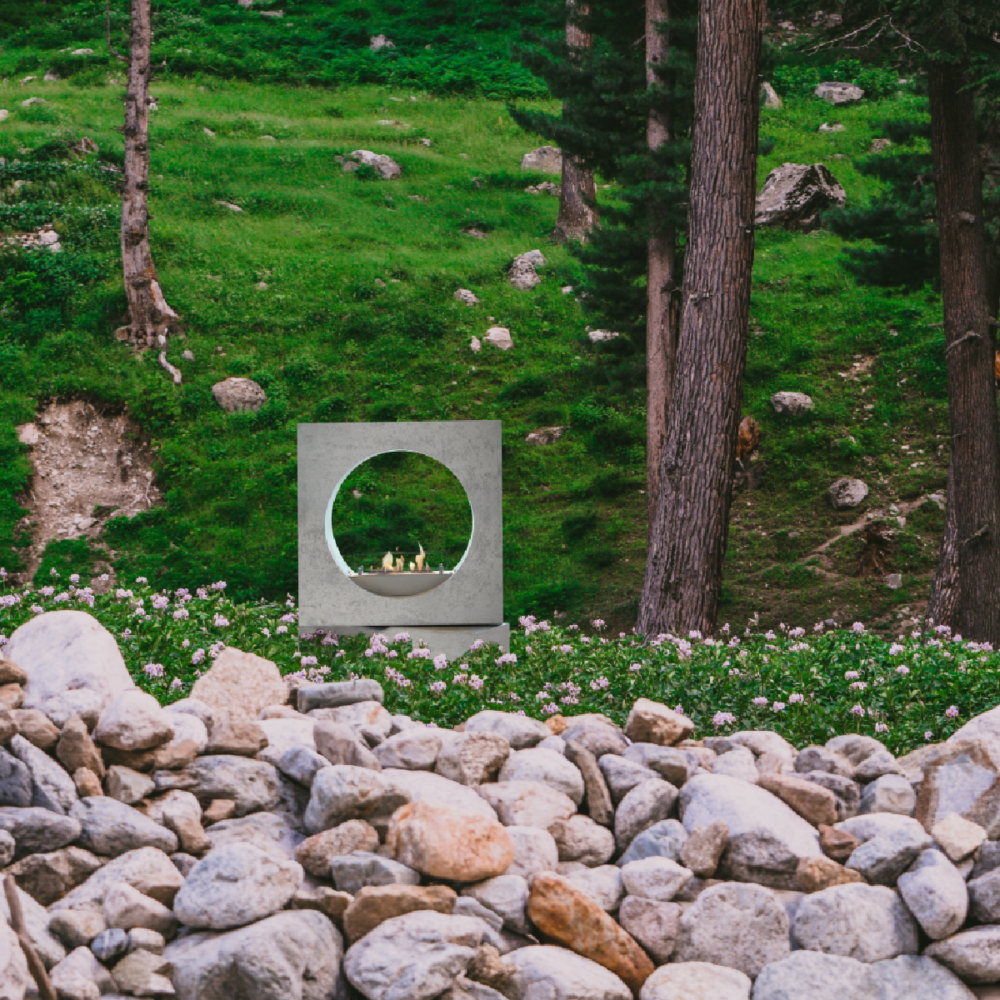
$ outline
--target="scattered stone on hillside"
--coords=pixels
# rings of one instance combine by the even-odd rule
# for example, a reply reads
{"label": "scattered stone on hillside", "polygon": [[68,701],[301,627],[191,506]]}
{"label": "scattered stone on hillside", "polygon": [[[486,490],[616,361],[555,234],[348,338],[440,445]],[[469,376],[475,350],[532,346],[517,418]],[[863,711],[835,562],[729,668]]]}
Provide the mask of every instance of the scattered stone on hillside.
{"label": "scattered stone on hillside", "polygon": [[840,132],[845,130],[845,126],[838,122],[832,124],[828,123],[822,123],[817,130],[822,133],[833,133]]}
{"label": "scattered stone on hillside", "polygon": [[775,413],[797,416],[802,414],[813,408],[813,400],[807,394],[795,392],[780,392],[772,395],[770,401]]}
{"label": "scattered stone on hillside", "polygon": [[383,154],[377,154],[368,150],[355,150],[349,154],[350,159],[345,158],[341,168],[345,171],[355,171],[361,166],[371,167],[382,180],[395,180],[402,176],[402,170],[399,164],[390,156]]}
{"label": "scattered stone on hillside", "polygon": [[479,304],[480,300],[471,290],[460,288],[454,294],[454,298],[470,307]]}
{"label": "scattered stone on hillside", "polygon": [[266,393],[260,385],[251,379],[234,377],[230,377],[212,386],[212,394],[219,406],[228,412],[247,410],[255,411],[260,409],[267,400]]}
{"label": "scattered stone on hillside", "polygon": [[21,102],[23,107],[30,107],[34,105],[47,103],[44,99],[37,97],[31,97]]}
{"label": "scattered stone on hillside", "polygon": [[563,436],[568,428],[565,426],[552,426],[537,429],[531,432],[526,436],[525,441],[528,444],[538,446],[545,446],[553,444]]}
{"label": "scattered stone on hillside", "polygon": [[902,574],[898,573],[894,573],[885,575],[884,580],[887,587],[891,589],[900,589],[903,584]]}
{"label": "scattered stone on hillside", "polygon": [[512,263],[508,273],[510,283],[519,290],[529,290],[535,287],[542,281],[536,269],[543,266],[547,263],[542,252],[536,249],[517,256]]}
{"label": "scattered stone on hillside", "polygon": [[6,120],[9,116],[9,111],[6,109],[0,109],[0,121]]}
{"label": "scattered stone on hillside", "polygon": [[395,48],[395,44],[383,34],[378,34],[370,38],[369,47],[372,51],[379,51],[383,49],[391,49]]}
{"label": "scattered stone on hillside", "polygon": [[763,107],[770,110],[777,110],[782,108],[782,100],[770,83],[766,81],[761,84],[761,96]]}
{"label": "scattered stone on hillside", "polygon": [[243,208],[235,203],[219,200],[215,204],[237,213],[243,213]]}
{"label": "scattered stone on hillside", "polygon": [[829,207],[843,207],[846,203],[846,195],[843,188],[824,164],[785,164],[771,170],[756,200],[755,221],[756,227],[779,226],[800,231],[809,231],[819,224],[820,213]]}
{"label": "scattered stone on hillside", "polygon": [[530,185],[525,188],[525,192],[534,195],[548,195],[560,198],[562,189],[561,185],[546,181],[536,185]]}
{"label": "scattered stone on hillside", "polygon": [[514,345],[510,333],[509,329],[495,326],[489,329],[483,339],[483,342],[491,344],[503,351],[512,349]]}
{"label": "scattered stone on hillside", "polygon": [[474,353],[478,353],[481,349],[482,344],[478,337],[473,336],[470,342],[470,348]]}
{"label": "scattered stone on hillside", "polygon": [[588,332],[588,338],[590,342],[594,344],[611,340],[618,338],[620,333],[600,329],[594,330]]}
{"label": "scattered stone on hillside", "polygon": [[868,485],[861,480],[846,477],[834,481],[827,490],[827,497],[834,510],[842,510],[849,509],[859,506],[867,498],[869,491]]}
{"label": "scattered stone on hillside", "polygon": [[892,143],[888,138],[876,138],[872,140],[869,148],[871,153],[880,153],[891,147]]}
{"label": "scattered stone on hillside", "polygon": [[561,174],[562,168],[562,151],[556,147],[547,145],[525,153],[521,160],[521,169],[556,174]]}
{"label": "scattered stone on hillside", "polygon": [[831,104],[838,105],[851,103],[861,100],[865,93],[863,89],[852,84],[840,82],[822,82],[814,90],[814,95]]}

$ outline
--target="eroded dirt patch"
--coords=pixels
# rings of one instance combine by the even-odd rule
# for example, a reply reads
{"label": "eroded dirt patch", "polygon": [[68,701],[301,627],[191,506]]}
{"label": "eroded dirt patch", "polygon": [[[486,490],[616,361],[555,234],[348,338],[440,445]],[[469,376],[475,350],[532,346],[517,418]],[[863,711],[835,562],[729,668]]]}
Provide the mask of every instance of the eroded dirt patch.
{"label": "eroded dirt patch", "polygon": [[32,422],[17,427],[19,440],[28,447],[34,475],[20,502],[32,512],[25,523],[34,540],[26,555],[28,564],[25,580],[34,574],[48,541],[86,536],[98,540],[105,524],[111,517],[132,516],[160,502],[161,496],[152,474],[153,453],[148,441],[125,413],[107,414],[87,401],[48,404]]}

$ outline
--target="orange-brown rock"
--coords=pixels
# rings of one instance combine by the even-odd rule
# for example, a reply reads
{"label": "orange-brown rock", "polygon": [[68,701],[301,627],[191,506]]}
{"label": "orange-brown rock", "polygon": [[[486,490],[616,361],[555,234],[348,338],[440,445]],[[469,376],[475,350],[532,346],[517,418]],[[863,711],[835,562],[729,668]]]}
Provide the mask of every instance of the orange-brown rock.
{"label": "orange-brown rock", "polygon": [[823,856],[801,858],[798,864],[796,875],[800,886],[805,893],[812,893],[834,886],[852,883],[861,883],[865,881],[859,872],[847,868],[830,858]]}
{"label": "orange-brown rock", "polygon": [[298,891],[292,899],[289,905],[291,909],[313,909],[323,913],[341,930],[343,930],[343,916],[354,897],[349,893],[335,890],[326,886],[319,886],[312,890],[302,889]]}
{"label": "orange-brown rock", "polygon": [[11,710],[18,709],[22,706],[24,697],[22,686],[17,683],[11,682],[4,684],[0,684],[0,704]]}
{"label": "orange-brown rock", "polygon": [[759,776],[759,785],[781,799],[805,819],[814,825],[832,825],[837,819],[836,797],[832,791],[812,782],[786,774],[773,772]]}
{"label": "orange-brown rock", "polygon": [[86,768],[95,774],[99,779],[103,779],[105,772],[104,764],[100,752],[91,737],[86,725],[79,716],[74,716],[65,723],[56,747],[56,756],[70,774],[81,768]]}
{"label": "orange-brown rock", "polygon": [[103,791],[101,781],[93,771],[86,767],[78,767],[73,774],[73,778],[78,794],[82,798],[97,796],[103,796]]}
{"label": "orange-brown rock", "polygon": [[0,684],[15,683],[22,685],[27,683],[27,674],[25,670],[16,663],[12,661],[0,658]]}
{"label": "orange-brown rock", "polygon": [[568,723],[565,717],[561,714],[556,714],[545,719],[545,724],[551,731],[553,735],[561,735],[568,727]]}
{"label": "orange-brown rock", "polygon": [[826,855],[836,861],[845,862],[860,844],[860,840],[846,831],[836,829],[831,826],[823,824],[818,827],[820,846]]}
{"label": "orange-brown rock", "polygon": [[598,963],[620,977],[637,997],[644,982],[654,972],[654,966],[647,954],[625,930],[589,896],[567,879],[555,873],[543,872],[533,878],[527,906],[529,916],[539,931],[560,944]]}
{"label": "orange-brown rock", "polygon": [[385,845],[396,860],[426,875],[463,882],[477,882],[502,874],[514,860],[514,846],[506,828],[494,819],[480,813],[448,806],[433,800],[421,800],[399,807],[392,816]]}
{"label": "orange-brown rock", "polygon": [[343,927],[349,943],[353,943],[368,934],[383,922],[388,919],[418,910],[432,910],[442,913],[451,913],[457,896],[454,890],[445,886],[435,885],[426,887],[396,884],[379,886],[364,886],[357,893],[343,915]]}
{"label": "orange-brown rock", "polygon": [[47,749],[56,743],[59,737],[60,731],[39,709],[17,709],[10,712],[14,722],[18,727],[20,735],[24,736],[29,742],[40,749]]}
{"label": "orange-brown rock", "polygon": [[694,722],[665,705],[641,697],[633,705],[626,724],[625,735],[634,742],[644,742],[667,746],[673,745],[690,736],[694,729]]}
{"label": "orange-brown rock", "polygon": [[234,815],[236,807],[236,800],[228,799],[213,799],[204,810],[202,816],[203,825],[207,827],[215,823],[229,819]]}

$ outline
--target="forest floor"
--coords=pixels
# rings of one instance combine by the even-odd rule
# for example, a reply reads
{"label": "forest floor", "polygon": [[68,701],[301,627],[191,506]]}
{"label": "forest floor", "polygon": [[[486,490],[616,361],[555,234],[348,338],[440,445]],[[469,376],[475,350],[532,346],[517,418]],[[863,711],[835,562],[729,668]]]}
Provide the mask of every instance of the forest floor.
{"label": "forest floor", "polygon": [[[138,354],[112,337],[122,318],[114,173],[66,150],[87,135],[110,167],[121,152],[121,74],[45,83],[46,56],[26,71],[24,55],[0,85],[0,157],[0,232],[13,236],[54,222],[63,250],[0,254],[0,551],[10,572],[29,565],[31,465],[15,431],[51,403],[84,399],[106,414],[127,413],[150,444],[159,503],[134,517],[116,517],[52,543],[38,565],[88,573],[111,562],[121,579],[144,574],[156,587],[194,587],[223,577],[235,598],[278,597],[296,590],[296,424],[304,420],[503,420],[506,615],[602,617],[615,632],[634,624],[646,550],[642,386],[608,384],[601,350],[586,338],[591,320],[567,287],[580,285],[580,263],[549,239],[559,200],[524,190],[548,177],[519,170],[521,155],[542,142],[513,124],[502,101],[375,85],[329,89],[203,77],[163,79],[153,85],[151,209],[153,250],[168,301],[183,318],[186,338],[171,341],[167,353],[185,380],[175,388],[152,353]],[[948,457],[940,298],[931,290],[903,295],[858,286],[842,264],[842,240],[822,229],[806,234],[758,232],[744,410],[762,425],[763,485],[734,499],[720,620],[740,624],[758,612],[761,626],[856,620],[888,630],[923,607],[938,553],[944,510],[927,496],[944,497]],[[896,96],[836,109],[815,98],[787,98],[783,109],[763,112],[759,184],[782,162],[827,163],[854,205],[874,196],[879,183],[856,169],[887,120],[924,114],[924,98],[902,89]],[[231,375],[256,379],[269,395],[260,413],[225,414],[212,399],[211,385]],[[860,576],[865,531],[844,531],[878,510],[895,530],[876,575]],[[360,148],[390,155],[402,165],[402,178],[390,183],[343,171],[336,157]],[[548,259],[538,288],[518,292],[505,278],[513,257],[534,248]],[[835,513],[824,494],[843,475],[864,479],[871,491],[862,507]],[[815,407],[799,419],[776,416],[768,399],[777,391],[808,392]],[[511,330],[513,350],[469,349],[494,324]],[[556,424],[569,430],[552,446],[527,445],[528,432]],[[471,308],[452,298],[456,288],[472,289],[481,301]],[[887,587],[882,571],[902,574],[900,588]],[[599,179],[601,201],[616,197]],[[832,121],[844,130],[820,133]]]}

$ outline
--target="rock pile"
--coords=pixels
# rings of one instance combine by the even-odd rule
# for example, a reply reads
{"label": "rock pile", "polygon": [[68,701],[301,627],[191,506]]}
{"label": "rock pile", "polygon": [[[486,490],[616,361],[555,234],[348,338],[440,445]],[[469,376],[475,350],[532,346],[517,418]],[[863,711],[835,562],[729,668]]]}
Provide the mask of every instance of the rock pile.
{"label": "rock pile", "polygon": [[[850,734],[798,750],[772,731],[746,731],[698,739],[692,721],[661,704],[640,698],[622,729],[601,715],[554,716],[544,723],[515,713],[482,710],[452,731],[387,712],[378,682],[287,683],[271,661],[226,649],[186,699],[166,708],[124,680],[115,640],[92,619],[59,645],[62,612],[41,615],[15,632],[0,663],[0,719],[0,862],[17,885],[29,941],[63,1000],[96,1000],[103,995],[201,1000],[432,1000],[676,1000],[695,997],[716,1000],[973,1000],[970,984],[1000,982],[1000,849],[1000,766],[995,709],[951,738],[897,759],[875,738]],[[15,1000],[36,995],[18,939],[0,920],[0,997]]]}

